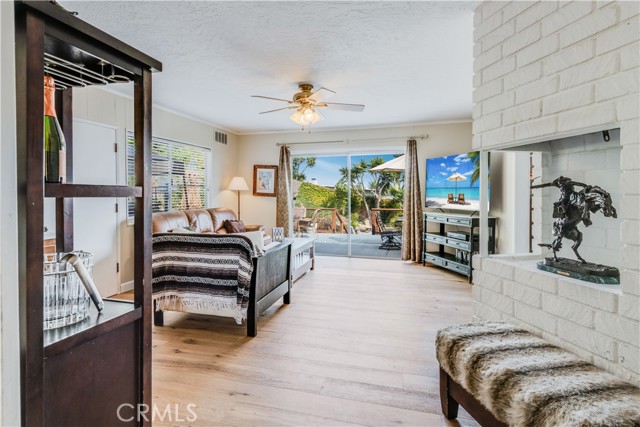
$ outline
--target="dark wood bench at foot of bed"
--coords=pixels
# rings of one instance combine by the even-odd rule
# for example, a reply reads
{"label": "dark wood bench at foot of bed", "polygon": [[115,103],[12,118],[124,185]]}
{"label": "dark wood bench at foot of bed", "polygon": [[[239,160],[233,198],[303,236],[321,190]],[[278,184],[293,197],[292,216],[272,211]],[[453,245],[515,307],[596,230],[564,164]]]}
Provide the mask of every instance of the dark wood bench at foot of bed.
{"label": "dark wood bench at foot of bed", "polygon": [[[251,278],[246,324],[247,330],[247,336],[253,337],[257,336],[257,320],[262,313],[282,297],[284,304],[291,304],[291,268],[290,264],[291,242],[284,242],[270,249],[263,255],[253,259],[253,270]],[[154,301],[154,324],[161,327],[164,322],[163,310],[156,310]]]}
{"label": "dark wood bench at foot of bed", "polygon": [[290,263],[291,257],[291,242],[286,242],[262,256],[253,260],[254,268],[251,281],[250,298],[247,316],[247,336],[255,337],[257,334],[257,320],[260,315],[278,300],[282,297],[284,304],[291,304],[291,267]]}

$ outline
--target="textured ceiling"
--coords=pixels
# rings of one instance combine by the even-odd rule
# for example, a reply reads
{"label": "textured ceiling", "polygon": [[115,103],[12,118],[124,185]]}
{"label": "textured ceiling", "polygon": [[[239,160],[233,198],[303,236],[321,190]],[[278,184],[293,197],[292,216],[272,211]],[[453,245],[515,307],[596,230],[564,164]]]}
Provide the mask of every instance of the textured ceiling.
{"label": "textured ceiling", "polygon": [[300,82],[311,82],[316,88],[323,86],[337,92],[327,101],[366,104],[364,113],[321,110],[326,119],[312,126],[316,130],[379,126],[470,119],[472,106],[472,18],[473,2],[303,2],[196,2],[102,1],[98,2],[60,1],[66,8],[80,12],[79,17],[163,62],[164,72],[154,75],[154,104],[241,133],[296,130],[296,125],[287,119],[290,112],[282,111],[261,116],[259,112],[284,106],[275,101],[251,98],[251,94],[290,99]]}

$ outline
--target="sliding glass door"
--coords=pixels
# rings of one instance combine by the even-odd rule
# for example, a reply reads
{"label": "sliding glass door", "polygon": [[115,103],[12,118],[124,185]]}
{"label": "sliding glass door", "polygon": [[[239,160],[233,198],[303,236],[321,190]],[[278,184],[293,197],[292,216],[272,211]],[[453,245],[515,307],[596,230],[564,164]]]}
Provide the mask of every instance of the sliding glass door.
{"label": "sliding glass door", "polygon": [[297,236],[316,237],[316,253],[340,256],[348,256],[348,217],[349,213],[348,200],[348,188],[342,178],[342,172],[348,170],[348,156],[307,156],[293,158],[293,203],[294,231]]}
{"label": "sliding glass door", "polygon": [[316,252],[320,255],[345,256],[400,259],[404,175],[404,164],[400,154],[376,153],[372,154],[353,154],[337,156],[294,156],[293,163],[294,230],[297,236],[311,236],[316,238]]}

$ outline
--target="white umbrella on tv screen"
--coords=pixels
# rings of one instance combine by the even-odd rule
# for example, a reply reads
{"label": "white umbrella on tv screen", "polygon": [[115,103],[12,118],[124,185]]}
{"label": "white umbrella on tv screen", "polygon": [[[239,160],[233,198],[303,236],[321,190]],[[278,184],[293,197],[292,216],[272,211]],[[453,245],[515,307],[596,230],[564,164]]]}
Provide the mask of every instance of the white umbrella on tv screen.
{"label": "white umbrella on tv screen", "polygon": [[457,193],[457,183],[460,181],[464,181],[468,178],[461,174],[456,172],[457,173],[455,173],[446,179],[449,181],[454,181],[455,183],[455,193]]}

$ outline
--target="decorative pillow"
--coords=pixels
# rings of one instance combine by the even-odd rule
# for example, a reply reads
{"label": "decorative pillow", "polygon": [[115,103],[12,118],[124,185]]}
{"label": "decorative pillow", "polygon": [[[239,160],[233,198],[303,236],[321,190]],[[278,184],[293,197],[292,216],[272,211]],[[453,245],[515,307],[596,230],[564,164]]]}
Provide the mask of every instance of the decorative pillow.
{"label": "decorative pillow", "polygon": [[254,247],[254,251],[256,256],[260,256],[264,254],[265,250],[263,232],[261,231],[253,231],[251,232],[245,232],[235,233],[235,235],[239,235],[247,237],[252,241]]}
{"label": "decorative pillow", "polygon": [[189,226],[190,227],[178,227],[171,230],[169,231],[172,233],[196,233],[195,229],[193,227]]}
{"label": "decorative pillow", "polygon": [[224,227],[228,233],[242,233],[247,231],[243,221],[239,220],[225,220],[223,224]]}

